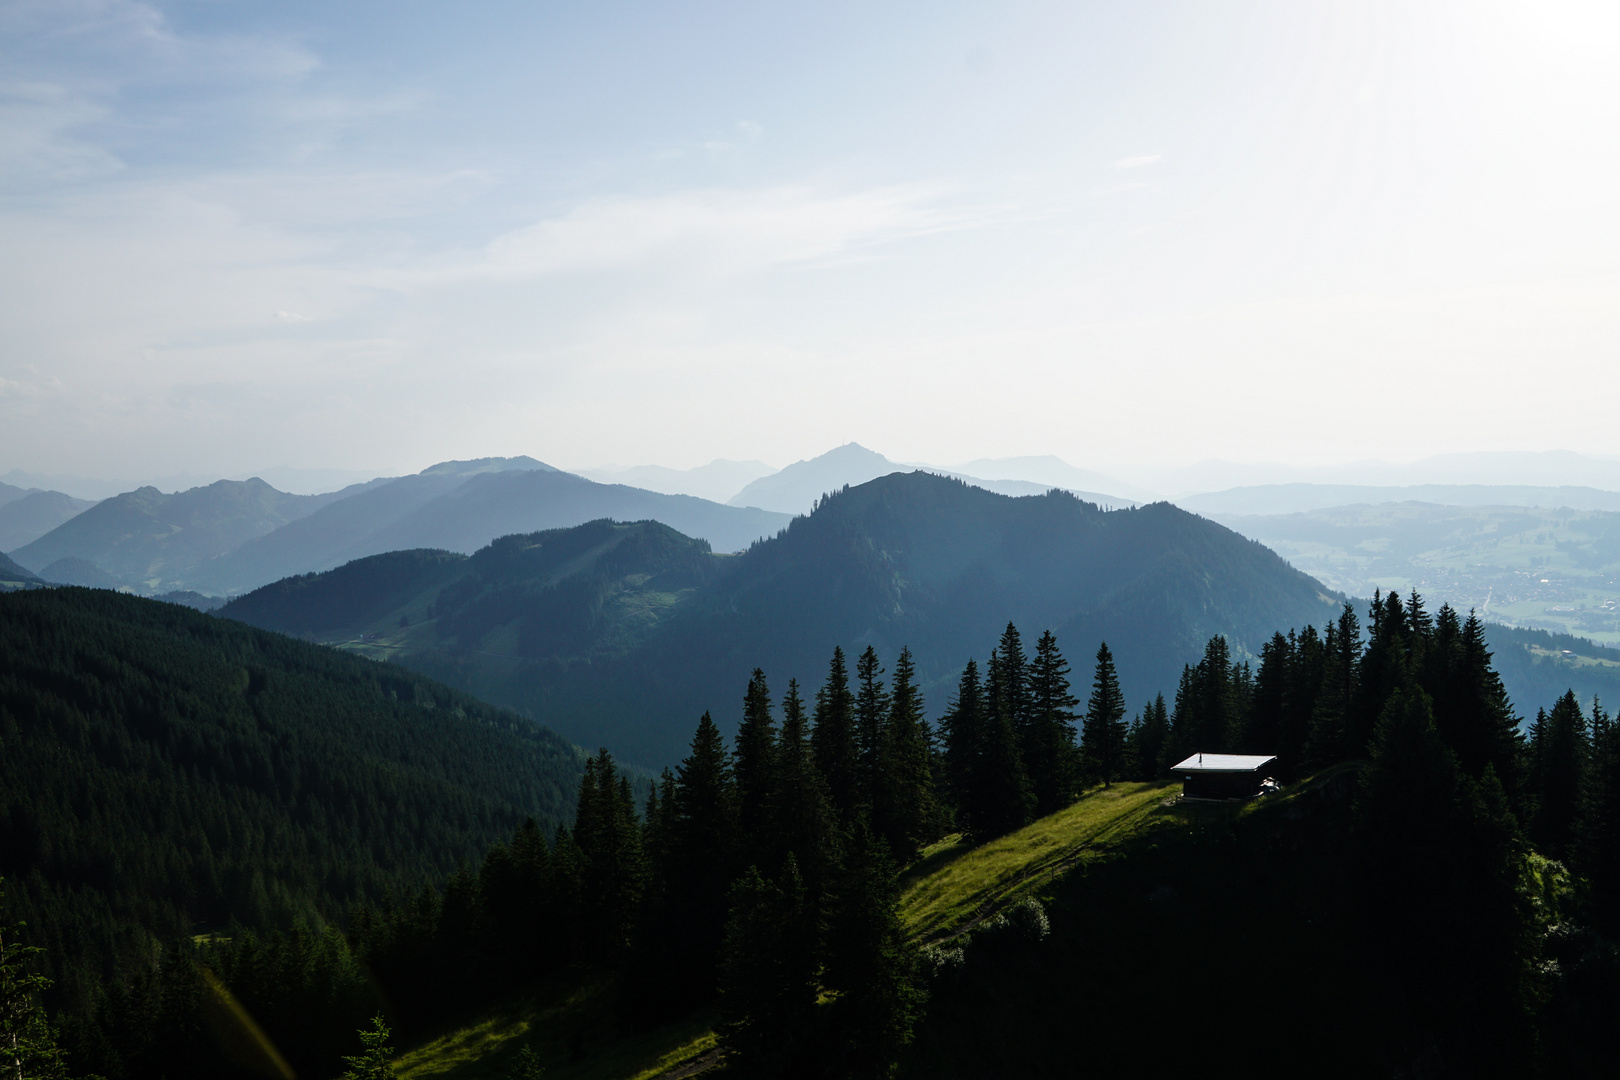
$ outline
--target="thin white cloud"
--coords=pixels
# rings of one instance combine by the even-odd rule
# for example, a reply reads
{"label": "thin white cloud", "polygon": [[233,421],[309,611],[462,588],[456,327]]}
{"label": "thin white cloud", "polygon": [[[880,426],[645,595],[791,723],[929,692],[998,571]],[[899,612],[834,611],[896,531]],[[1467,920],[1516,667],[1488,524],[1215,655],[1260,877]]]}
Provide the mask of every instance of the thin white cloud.
{"label": "thin white cloud", "polygon": [[1117,160],[1112,163],[1114,168],[1122,170],[1141,168],[1163,162],[1163,155],[1153,154],[1128,157]]}
{"label": "thin white cloud", "polygon": [[848,254],[878,244],[972,224],[980,215],[939,209],[935,189],[896,187],[849,193],[824,193],[808,187],[789,186],[757,190],[711,189],[651,197],[621,197],[590,200],[561,215],[501,236],[489,244],[480,262],[455,268],[453,275],[529,276],[618,267],[643,267],[674,262],[710,274],[726,274],[749,268],[809,262]]}

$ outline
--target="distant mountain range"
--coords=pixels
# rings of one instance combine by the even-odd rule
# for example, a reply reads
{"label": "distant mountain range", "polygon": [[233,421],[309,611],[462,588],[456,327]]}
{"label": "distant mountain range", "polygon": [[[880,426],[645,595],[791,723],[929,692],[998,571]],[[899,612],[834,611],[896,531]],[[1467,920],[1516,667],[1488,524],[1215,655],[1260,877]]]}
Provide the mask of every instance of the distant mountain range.
{"label": "distant mountain range", "polygon": [[834,644],[853,654],[870,642],[891,665],[901,646],[911,647],[936,717],[967,658],[984,656],[1009,619],[1032,640],[1044,629],[1054,629],[1073,666],[1077,692],[1084,695],[1098,641],[1109,641],[1133,709],[1154,692],[1172,693],[1183,662],[1196,660],[1210,634],[1226,634],[1238,649],[1256,651],[1275,629],[1322,623],[1337,613],[1338,600],[1264,547],[1166,503],[1108,513],[1065,492],[1013,499],[947,477],[915,472],[887,475],[829,496],[811,516],[792,519],[785,531],[729,559],[664,525],[599,522],[569,530],[508,538],[467,558],[448,552],[397,552],[263,588],[228,604],[219,614],[393,658],[484,698],[517,708],[585,745],[608,745],[632,760],[653,764],[678,760],[697,715],[708,709],[729,729],[752,667],[764,667],[778,694],[792,676],[813,696]]}
{"label": "distant mountain range", "polygon": [[14,562],[49,581],[103,587],[122,587],[153,595],[179,590],[219,596],[240,593],[289,575],[328,569],[359,557],[395,550],[430,546],[468,553],[504,534],[575,525],[600,517],[662,520],[725,551],[739,550],[787,525],[787,515],[586,480],[524,456],[441,463],[412,476],[374,480],[320,496],[288,496],[259,480],[223,481],[170,496],[148,487],[103,501],[14,552]]}
{"label": "distant mountain range", "polygon": [[[821,497],[880,477],[920,469],[1001,494],[1020,497],[1059,488],[1109,510],[1153,501],[1152,488],[1076,467],[1052,455],[977,459],[947,469],[896,462],[855,442],[775,471],[762,462],[721,460],[683,471],[650,465],[566,473],[528,456],[444,462],[409,476],[376,479],[319,495],[293,495],[256,478],[218,482],[170,494],[150,485],[94,503],[62,493],[0,483],[0,545],[24,571],[58,582],[123,588],[151,595],[175,591],[217,596],[236,595],[280,578],[335,567],[369,554],[426,547],[470,553],[502,534],[571,526],[596,518],[661,521],[724,552],[738,551],[784,527],[791,516],[809,513]],[[1620,491],[1577,485],[1443,483],[1373,485],[1313,481],[1202,489],[1174,499],[1179,507],[1214,518],[1305,513],[1349,505],[1389,505],[1411,501],[1459,507],[1512,506],[1620,512]],[[1333,470],[1230,465],[1216,461],[1153,475],[1172,487],[1240,474],[1468,476],[1499,467],[1504,479],[1567,472],[1570,477],[1603,478],[1612,471],[1609,459],[1555,452],[1545,454],[1452,455],[1401,467],[1374,462]],[[300,484],[352,472],[281,469]],[[39,479],[13,470],[11,479]]]}
{"label": "distant mountain range", "polygon": [[95,505],[93,501],[76,499],[56,491],[38,491],[0,507],[0,550],[15,550],[41,537]]}
{"label": "distant mountain range", "polygon": [[353,493],[351,489],[319,496],[287,495],[258,479],[239,482],[225,481],[170,495],[149,486],[106,499],[11,554],[15,562],[40,572],[64,560],[82,560],[121,584],[152,592],[187,581],[200,565]]}
{"label": "distant mountain range", "polygon": [[717,459],[706,465],[683,470],[656,465],[571,470],[577,474],[599,482],[621,484],[666,494],[685,494],[724,503],[748,484],[777,470],[757,460],[739,461]]}

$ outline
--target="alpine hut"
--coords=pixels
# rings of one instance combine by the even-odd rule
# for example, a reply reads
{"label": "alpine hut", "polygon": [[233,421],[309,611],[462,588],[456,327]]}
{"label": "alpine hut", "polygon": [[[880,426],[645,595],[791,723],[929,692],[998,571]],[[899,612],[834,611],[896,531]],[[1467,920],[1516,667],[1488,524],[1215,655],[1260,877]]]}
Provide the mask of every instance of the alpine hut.
{"label": "alpine hut", "polygon": [[1173,767],[1172,773],[1181,776],[1184,782],[1183,793],[1185,797],[1219,799],[1242,799],[1256,796],[1277,758],[1273,755],[1246,755],[1195,753]]}

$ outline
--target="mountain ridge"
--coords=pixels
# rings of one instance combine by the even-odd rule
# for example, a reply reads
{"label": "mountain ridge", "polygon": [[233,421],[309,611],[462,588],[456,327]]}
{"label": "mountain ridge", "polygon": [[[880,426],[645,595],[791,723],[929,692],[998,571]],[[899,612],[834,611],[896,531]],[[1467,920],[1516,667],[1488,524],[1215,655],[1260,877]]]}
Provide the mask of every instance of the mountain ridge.
{"label": "mountain ridge", "polygon": [[[612,745],[631,760],[651,765],[679,760],[693,717],[711,709],[724,730],[733,723],[733,698],[757,665],[780,687],[792,676],[808,687],[820,682],[832,643],[854,652],[871,643],[889,663],[904,645],[912,649],[931,715],[937,716],[963,663],[1012,620],[1030,637],[1052,628],[1082,680],[1100,639],[1109,641],[1133,705],[1157,692],[1172,693],[1183,662],[1196,661],[1209,635],[1220,631],[1254,654],[1277,628],[1323,623],[1338,613],[1338,600],[1262,546],[1166,503],[1109,512],[1062,492],[1014,499],[932,473],[895,473],[824,498],[816,511],[734,557],[709,555],[684,579],[659,586],[659,563],[586,578],[546,595],[492,587],[486,610],[511,612],[480,624],[476,633],[450,626],[431,585],[402,584],[395,606],[377,605],[368,624],[328,628],[316,637],[386,656],[489,700],[514,707],[588,745]],[[605,617],[608,630],[580,630],[576,641],[616,641],[604,651],[571,646],[551,634],[565,623],[589,628]],[[629,637],[608,632],[619,609],[645,621]],[[505,540],[504,544],[556,543],[567,530]],[[255,622],[249,609],[259,590],[222,611]],[[304,587],[313,605],[321,589],[319,576]],[[278,628],[297,633],[307,628],[284,620]]]}

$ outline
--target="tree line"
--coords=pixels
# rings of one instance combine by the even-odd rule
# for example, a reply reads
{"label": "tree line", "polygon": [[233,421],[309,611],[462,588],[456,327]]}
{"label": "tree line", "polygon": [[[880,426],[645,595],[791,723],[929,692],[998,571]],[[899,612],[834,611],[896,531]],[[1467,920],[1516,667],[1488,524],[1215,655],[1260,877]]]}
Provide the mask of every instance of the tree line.
{"label": "tree line", "polygon": [[[572,824],[547,833],[531,820],[443,885],[349,908],[343,931],[239,932],[222,941],[173,944],[68,1033],[76,1057],[108,1077],[218,1075],[228,1065],[205,1037],[209,969],[263,1025],[300,1072],[330,1070],[383,1002],[407,1035],[542,976],[611,972],[622,1023],[643,1028],[717,1002],[728,1059],[741,1075],[885,1075],[929,1017],[932,961],[921,957],[899,920],[900,869],[951,831],[981,842],[1066,806],[1091,785],[1162,777],[1192,751],[1278,753],[1278,770],[1296,776],[1347,760],[1371,759],[1357,805],[1355,886],[1377,928],[1360,927],[1381,963],[1417,955],[1468,977],[1416,984],[1405,999],[1415,1013],[1454,1029],[1469,1009],[1519,1031],[1555,991],[1532,968],[1548,954],[1526,880],[1552,880],[1563,870],[1530,860],[1529,842],[1579,875],[1578,900],[1557,900],[1601,932],[1614,933],[1620,752],[1614,720],[1594,702],[1590,719],[1570,693],[1537,718],[1527,740],[1492,668],[1478,620],[1444,607],[1431,618],[1417,595],[1374,598],[1366,638],[1350,605],[1330,627],[1274,635],[1252,667],[1217,636],[1183,673],[1171,706],[1159,695],[1130,721],[1107,644],[1099,647],[1084,708],[1072,692],[1068,665],[1050,632],[1028,653],[1010,623],[981,667],[970,659],[936,728],[927,722],[911,654],[902,650],[890,674],[870,647],[850,667],[838,648],[811,702],[792,681],[778,699],[758,669],[743,692],[742,720],[729,748],[709,714],[700,718],[686,757],[638,804],[628,777],[605,748],[585,763]],[[1399,911],[1375,900],[1381,889],[1417,897]]]}

